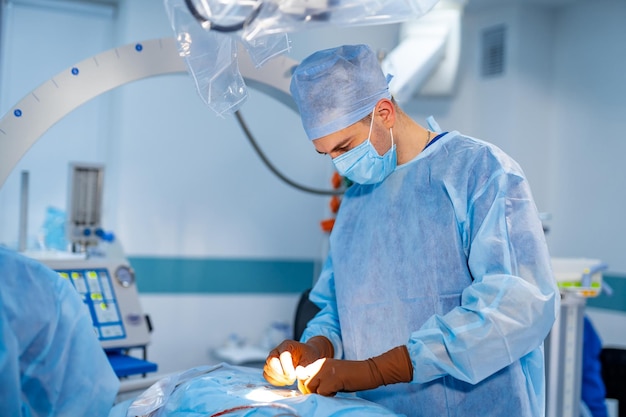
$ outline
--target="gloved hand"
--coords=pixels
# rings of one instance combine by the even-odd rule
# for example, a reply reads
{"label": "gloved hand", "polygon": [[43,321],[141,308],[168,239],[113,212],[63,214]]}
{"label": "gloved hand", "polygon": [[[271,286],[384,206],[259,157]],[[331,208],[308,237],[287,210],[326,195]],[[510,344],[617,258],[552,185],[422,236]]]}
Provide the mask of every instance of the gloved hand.
{"label": "gloved hand", "polygon": [[296,370],[299,390],[303,393],[315,393],[327,396],[332,396],[339,392],[352,392],[372,389],[385,385],[402,382],[410,382],[413,377],[413,368],[408,351],[407,346],[399,346],[379,356],[361,361],[339,360],[328,358],[322,358],[307,366],[299,366]]}
{"label": "gloved hand", "polygon": [[263,375],[266,380],[273,385],[281,386],[290,385],[294,383],[296,379],[295,367],[300,366],[306,366],[321,358],[332,358],[334,354],[334,349],[331,342],[325,336],[315,336],[305,343],[301,343],[293,340],[285,340],[278,346],[269,353],[265,363]]}

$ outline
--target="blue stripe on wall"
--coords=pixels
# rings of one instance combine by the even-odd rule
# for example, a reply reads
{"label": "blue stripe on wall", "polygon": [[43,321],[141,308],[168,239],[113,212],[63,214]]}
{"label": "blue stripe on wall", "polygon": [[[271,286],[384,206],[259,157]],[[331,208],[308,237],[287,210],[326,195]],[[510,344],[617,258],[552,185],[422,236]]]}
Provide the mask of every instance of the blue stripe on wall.
{"label": "blue stripe on wall", "polygon": [[603,290],[603,293],[597,297],[588,299],[587,302],[587,306],[611,310],[626,312],[626,276],[622,276],[609,274],[603,274],[603,282],[609,286],[613,291],[612,295],[607,295]]}
{"label": "blue stripe on wall", "polygon": [[[312,261],[250,260],[240,259],[206,259],[150,257],[129,257],[130,262],[136,273],[138,289],[142,293],[301,293],[310,287],[315,279],[316,263]],[[612,288],[613,292],[611,296],[604,293],[597,297],[587,299],[587,305],[592,307],[626,312],[626,276],[605,274],[602,280]]]}
{"label": "blue stripe on wall", "polygon": [[129,262],[135,271],[139,293],[301,293],[312,286],[314,279],[315,261],[293,261],[226,259],[169,258],[159,257],[129,257]]}

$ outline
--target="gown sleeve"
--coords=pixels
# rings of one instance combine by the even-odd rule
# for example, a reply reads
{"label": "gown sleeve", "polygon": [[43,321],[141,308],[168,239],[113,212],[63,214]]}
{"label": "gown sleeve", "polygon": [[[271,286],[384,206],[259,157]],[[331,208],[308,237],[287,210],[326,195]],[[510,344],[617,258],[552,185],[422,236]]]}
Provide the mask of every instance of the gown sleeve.
{"label": "gown sleeve", "polygon": [[335,287],[332,260],[329,254],[319,278],[312,290],[310,294],[310,300],[321,309],[309,323],[302,336],[301,340],[304,342],[314,336],[322,335],[328,338],[334,346],[335,358],[340,359],[343,357],[343,347],[340,330],[335,292]]}
{"label": "gown sleeve", "polygon": [[559,308],[560,302],[542,227],[528,184],[520,173],[500,169],[475,185],[469,184],[467,192],[450,190],[453,205],[462,200],[463,212],[457,212],[458,225],[464,239],[468,267],[472,277],[472,284],[462,291],[461,305],[442,315],[435,315],[426,321],[420,329],[411,334],[408,346],[414,367],[414,382],[427,382],[446,375],[474,384],[516,361],[541,346],[552,326]]}

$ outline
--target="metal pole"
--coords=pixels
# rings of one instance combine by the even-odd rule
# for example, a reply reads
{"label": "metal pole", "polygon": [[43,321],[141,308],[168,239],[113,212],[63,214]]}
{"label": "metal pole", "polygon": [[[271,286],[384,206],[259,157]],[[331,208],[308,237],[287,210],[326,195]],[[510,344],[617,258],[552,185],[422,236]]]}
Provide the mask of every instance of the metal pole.
{"label": "metal pole", "polygon": [[546,417],[579,417],[582,385],[582,350],[583,328],[583,316],[587,299],[576,294],[566,292],[561,299],[561,308],[559,316],[546,340],[546,367],[547,373],[546,377],[547,407]]}
{"label": "metal pole", "polygon": [[18,244],[18,248],[20,252],[24,252],[27,248],[27,239],[28,217],[28,204],[29,182],[29,171],[22,171],[21,174],[20,203],[19,233]]}

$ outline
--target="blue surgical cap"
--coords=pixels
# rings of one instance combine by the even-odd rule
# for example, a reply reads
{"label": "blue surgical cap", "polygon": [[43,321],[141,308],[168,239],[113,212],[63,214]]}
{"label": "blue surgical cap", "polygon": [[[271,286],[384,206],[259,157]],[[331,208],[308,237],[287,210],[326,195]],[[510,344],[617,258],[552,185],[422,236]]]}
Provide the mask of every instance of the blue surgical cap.
{"label": "blue surgical cap", "polygon": [[355,123],[371,113],[379,99],[391,98],[386,77],[382,71],[376,55],[367,45],[345,45],[339,47],[318,51],[303,60],[295,69],[291,79],[290,91],[299,109],[303,126],[309,139],[313,140],[334,133]]}

